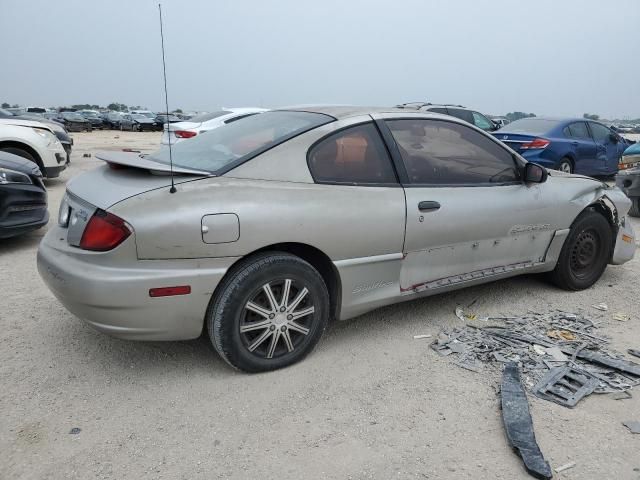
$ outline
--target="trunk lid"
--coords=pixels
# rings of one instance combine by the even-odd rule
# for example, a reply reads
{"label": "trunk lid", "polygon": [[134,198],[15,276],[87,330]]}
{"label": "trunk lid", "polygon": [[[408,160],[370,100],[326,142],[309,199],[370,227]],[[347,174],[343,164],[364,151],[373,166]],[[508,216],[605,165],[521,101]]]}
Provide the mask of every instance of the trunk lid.
{"label": "trunk lid", "polygon": [[522,152],[521,146],[522,144],[530,142],[540,137],[533,135],[509,133],[507,132],[497,132],[493,133],[494,137],[501,141],[518,153]]}

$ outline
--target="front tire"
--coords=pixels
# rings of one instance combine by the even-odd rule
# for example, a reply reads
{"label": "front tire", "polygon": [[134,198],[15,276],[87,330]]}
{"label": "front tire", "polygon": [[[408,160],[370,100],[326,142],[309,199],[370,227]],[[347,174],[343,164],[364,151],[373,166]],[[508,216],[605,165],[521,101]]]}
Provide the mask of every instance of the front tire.
{"label": "front tire", "polygon": [[321,337],[328,323],[329,311],[329,296],[324,280],[315,268],[301,258],[285,253],[272,252],[248,258],[232,269],[218,287],[207,312],[207,328],[214,347],[221,357],[234,367],[247,372],[260,372],[278,369],[298,362],[311,352]]}
{"label": "front tire", "polygon": [[563,246],[557,265],[551,274],[551,280],[560,288],[573,291],[582,290],[590,287],[599,279],[607,266],[612,249],[613,241],[613,233],[610,225],[603,215],[590,208],[579,215],[572,227],[569,235]]}
{"label": "front tire", "polygon": [[640,217],[640,197],[630,197],[632,204],[631,209],[630,207],[629,215],[635,217]]}

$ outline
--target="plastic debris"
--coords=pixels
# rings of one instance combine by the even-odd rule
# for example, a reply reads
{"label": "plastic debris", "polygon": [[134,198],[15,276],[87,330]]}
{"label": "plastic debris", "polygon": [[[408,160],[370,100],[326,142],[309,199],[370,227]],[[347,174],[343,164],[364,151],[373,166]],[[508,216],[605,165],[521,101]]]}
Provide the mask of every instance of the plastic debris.
{"label": "plastic debris", "polygon": [[612,316],[613,319],[618,321],[625,322],[629,321],[631,319],[630,315],[623,313],[619,312],[621,313],[617,313]]}
{"label": "plastic debris", "polygon": [[600,304],[595,304],[591,307],[601,311],[607,311],[608,309],[608,308],[607,304],[603,303],[598,303]]}
{"label": "plastic debris", "polygon": [[576,466],[576,464],[575,462],[571,462],[564,465],[558,467],[554,469],[556,473],[560,473],[567,470],[572,468]]}
{"label": "plastic debris", "polygon": [[627,352],[632,355],[640,358],[640,350],[632,349],[628,349]]}
{"label": "plastic debris", "polygon": [[598,379],[585,372],[572,367],[559,367],[550,371],[534,388],[534,393],[540,398],[554,402],[567,407],[572,408],[583,398],[593,392],[599,383]]}
{"label": "plastic debris", "polygon": [[640,421],[624,421],[626,422],[622,422],[624,426],[628,428],[632,434],[640,434]]}
{"label": "plastic debris", "polygon": [[82,430],[78,427],[74,427],[70,430],[69,434],[79,434],[81,431]]}
{"label": "plastic debris", "polygon": [[526,393],[522,385],[517,363],[511,362],[506,364],[503,372],[501,390],[501,400],[503,421],[509,443],[522,459],[528,473],[537,478],[546,479],[551,479],[553,475],[550,467],[543,455],[536,441],[533,424]]}
{"label": "plastic debris", "polygon": [[85,158],[89,158],[91,157],[91,153],[84,153],[83,156]]}
{"label": "plastic debris", "polygon": [[456,307],[455,311],[455,315],[463,322],[465,322],[464,313],[463,309],[460,307]]}
{"label": "plastic debris", "polygon": [[564,330],[551,330],[547,332],[547,336],[551,338],[554,338],[559,340],[572,341],[576,340],[576,336],[572,333],[570,331]]}
{"label": "plastic debris", "polygon": [[413,338],[416,339],[421,339],[430,338],[433,336],[429,334],[422,334],[420,335],[414,335]]}
{"label": "plastic debris", "polygon": [[[559,390],[566,398],[561,403],[577,401],[590,393],[618,393],[629,390],[640,383],[640,365],[623,359],[622,354],[607,349],[609,339],[597,331],[597,324],[585,315],[556,310],[548,313],[530,312],[522,316],[489,317],[486,325],[467,323],[441,331],[429,346],[441,356],[451,356],[455,365],[482,374],[501,371],[504,364],[514,362],[518,364],[523,384],[531,392],[552,370],[570,368],[572,372],[578,372],[590,381],[583,383],[572,383],[573,379],[562,379],[574,387],[570,390]],[[590,387],[581,390],[586,383]],[[461,316],[465,318],[462,309]]]}

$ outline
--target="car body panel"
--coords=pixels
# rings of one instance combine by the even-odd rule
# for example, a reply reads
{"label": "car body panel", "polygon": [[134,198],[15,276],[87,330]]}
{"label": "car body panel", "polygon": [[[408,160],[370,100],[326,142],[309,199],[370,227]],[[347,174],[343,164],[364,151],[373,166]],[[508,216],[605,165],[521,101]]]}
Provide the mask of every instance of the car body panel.
{"label": "car body panel", "polygon": [[[39,161],[38,166],[45,177],[52,178],[59,176],[60,172],[66,168],[67,155],[65,149],[49,128],[38,122],[34,122],[23,120],[19,120],[24,126],[20,125],[8,124],[0,122],[0,149],[4,146],[21,148],[28,151],[30,149],[36,153]],[[35,128],[47,132],[47,138],[44,138],[33,129]],[[34,126],[27,126],[27,122],[29,125],[33,124]]]}
{"label": "car body panel", "polygon": [[[68,192],[125,220],[133,232],[121,245],[108,252],[89,252],[73,246],[80,232],[55,226],[42,241],[38,257],[39,271],[56,296],[72,311],[98,329],[127,338],[171,340],[196,337],[202,328],[208,303],[217,284],[237,261],[258,251],[285,250],[290,245],[309,248],[329,259],[338,275],[337,318],[344,320],[381,306],[525,273],[553,271],[574,219],[590,205],[606,214],[618,236],[611,263],[623,261],[633,254],[635,243],[618,244],[631,228],[625,220],[630,203],[619,189],[586,177],[551,172],[545,184],[526,185],[522,183],[488,187],[470,187],[461,194],[462,187],[421,189],[408,185],[352,185],[315,183],[307,165],[307,152],[316,141],[343,127],[407,115],[463,123],[453,117],[416,112],[348,107],[303,108],[298,109],[333,115],[337,120],[301,134],[216,177],[178,177],[177,193],[168,193],[169,177],[153,175],[147,170],[99,168],[71,181]],[[150,300],[148,288],[191,284],[195,294]],[[441,210],[422,214],[415,207],[422,200],[440,200]],[[208,238],[203,226],[219,229]]]}

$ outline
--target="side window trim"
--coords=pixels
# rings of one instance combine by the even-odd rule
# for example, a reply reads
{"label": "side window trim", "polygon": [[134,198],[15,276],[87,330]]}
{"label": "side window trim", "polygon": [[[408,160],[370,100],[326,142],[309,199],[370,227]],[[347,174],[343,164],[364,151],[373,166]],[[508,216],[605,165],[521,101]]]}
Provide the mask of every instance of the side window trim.
{"label": "side window trim", "polygon": [[[402,187],[396,166],[391,153],[376,120],[370,120],[364,121],[344,126],[330,132],[318,139],[309,146],[306,153],[306,161],[309,172],[315,184],[322,185],[356,186],[363,187]],[[316,178],[310,163],[311,154],[318,145],[329,138],[346,130],[365,125],[372,125],[380,136],[380,140],[384,146],[386,152],[396,181],[392,183],[387,182],[383,183],[357,182],[344,182],[320,180]]]}
{"label": "side window trim", "polygon": [[[464,187],[475,187],[519,185],[524,184],[521,175],[521,170],[523,166],[515,154],[509,151],[499,140],[488,134],[489,139],[493,141],[496,145],[510,155],[519,178],[515,181],[495,183],[496,182],[472,183],[440,184],[426,183],[413,183],[411,182],[399,149],[390,129],[386,123],[387,121],[404,120],[415,120],[416,117],[406,117],[402,116],[375,120],[391,155],[397,176],[400,180],[400,185],[404,188],[441,188]],[[470,128],[464,121],[458,122],[442,119],[417,117],[424,120],[459,125],[466,128]]]}

